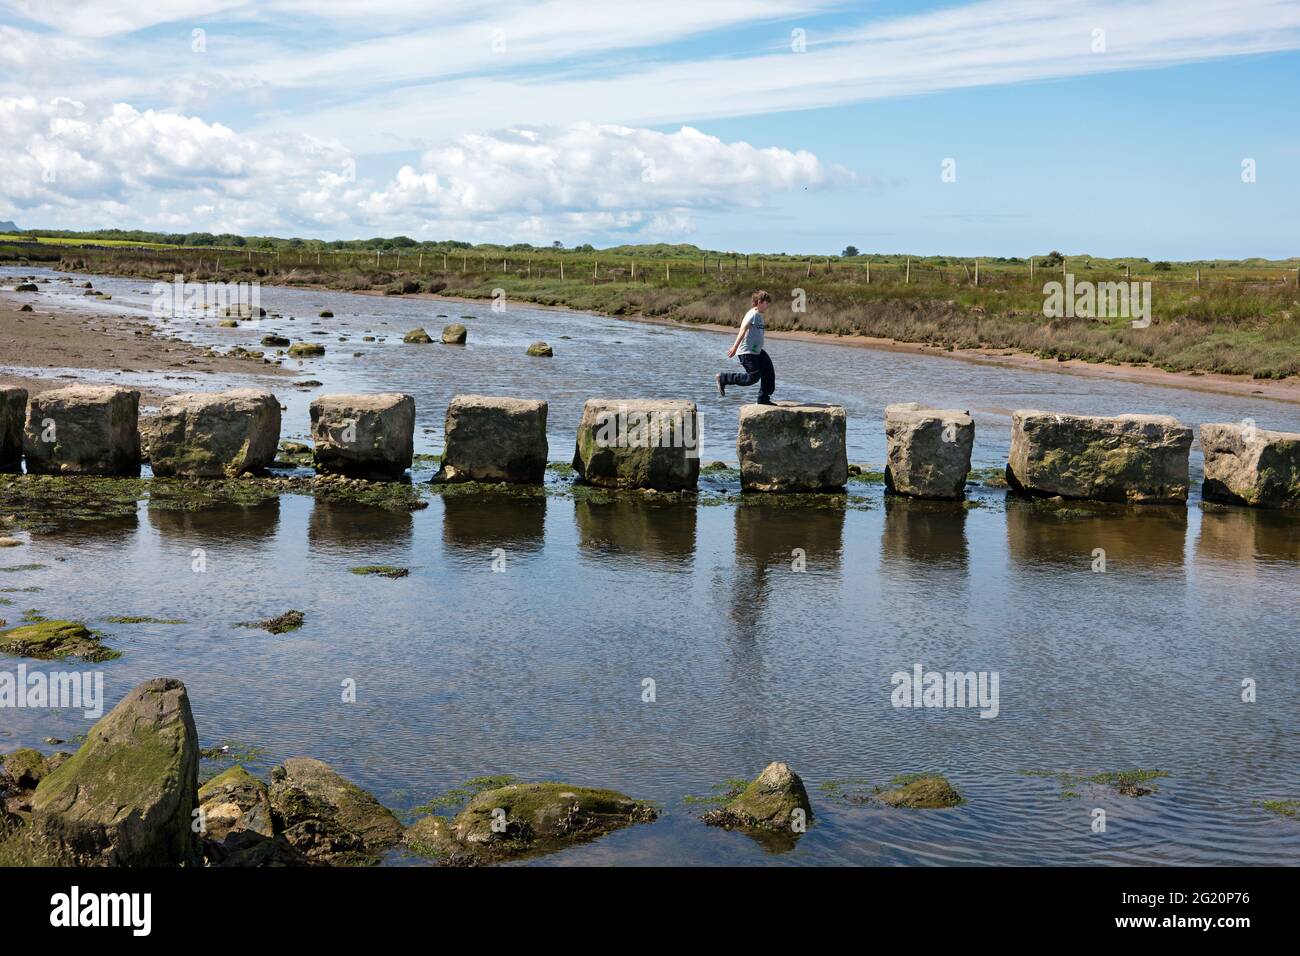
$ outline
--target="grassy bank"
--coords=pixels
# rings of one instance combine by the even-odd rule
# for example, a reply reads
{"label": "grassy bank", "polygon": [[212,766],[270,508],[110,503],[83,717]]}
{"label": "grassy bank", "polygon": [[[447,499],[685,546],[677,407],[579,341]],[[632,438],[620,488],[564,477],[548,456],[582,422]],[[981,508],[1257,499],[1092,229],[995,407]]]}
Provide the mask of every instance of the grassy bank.
{"label": "grassy bank", "polygon": [[[941,347],[1011,350],[1050,359],[1153,366],[1172,371],[1221,373],[1280,379],[1300,374],[1300,295],[1293,264],[1259,261],[1172,264],[1084,257],[1038,260],[975,261],[891,256],[799,260],[791,256],[735,256],[683,251],[681,247],[636,247],[598,252],[489,250],[334,252],[326,250],[171,249],[64,246],[60,268],[165,280],[180,272],[189,281],[250,281],[402,295],[426,292],[486,299],[504,293],[505,298],[614,315],[641,315],[736,326],[754,288],[764,287],[775,296],[767,328],[837,335],[862,335]],[[1044,282],[1061,281],[1067,271],[1077,282],[1151,282],[1151,326],[1134,329],[1129,318],[1044,317]],[[13,260],[23,248],[9,244],[0,254]]]}

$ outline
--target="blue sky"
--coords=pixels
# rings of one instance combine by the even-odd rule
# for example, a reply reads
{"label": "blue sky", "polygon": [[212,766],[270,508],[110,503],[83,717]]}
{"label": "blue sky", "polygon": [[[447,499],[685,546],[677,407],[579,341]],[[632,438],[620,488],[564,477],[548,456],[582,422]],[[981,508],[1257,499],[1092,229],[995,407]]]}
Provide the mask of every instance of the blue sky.
{"label": "blue sky", "polygon": [[[46,0],[0,0],[0,217],[27,227],[128,227],[350,238],[380,234],[506,242],[686,242],[727,250],[837,253],[849,242],[865,251],[994,256],[1062,252],[1186,259],[1293,256],[1300,203],[1300,3],[1293,0],[1190,0],[849,4],[816,0],[664,0],[650,7],[558,0],[490,0],[472,5],[434,0],[175,0],[167,5],[88,0],[75,8]],[[1254,182],[1241,179],[1246,160],[1253,161]]]}

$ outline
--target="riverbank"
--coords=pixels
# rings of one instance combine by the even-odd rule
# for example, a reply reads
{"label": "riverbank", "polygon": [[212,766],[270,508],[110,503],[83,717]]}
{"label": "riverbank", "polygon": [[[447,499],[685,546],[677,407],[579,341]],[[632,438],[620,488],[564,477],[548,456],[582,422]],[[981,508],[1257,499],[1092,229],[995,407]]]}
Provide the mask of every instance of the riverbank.
{"label": "riverbank", "polygon": [[[37,297],[0,292],[0,386],[25,388],[34,393],[64,384],[112,384],[118,373],[156,372],[176,385],[141,388],[146,402],[176,391],[215,390],[231,377],[263,376],[282,379],[292,373],[250,355],[245,357],[224,355],[158,332],[147,316],[124,313],[96,313],[53,306]],[[32,302],[32,312],[20,311],[26,300]],[[48,369],[60,370],[51,376]]]}

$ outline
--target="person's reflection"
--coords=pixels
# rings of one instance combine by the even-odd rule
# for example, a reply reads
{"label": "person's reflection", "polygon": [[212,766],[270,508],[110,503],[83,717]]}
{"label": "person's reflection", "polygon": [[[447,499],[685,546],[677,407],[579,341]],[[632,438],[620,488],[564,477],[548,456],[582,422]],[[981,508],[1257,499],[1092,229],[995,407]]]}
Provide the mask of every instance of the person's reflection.
{"label": "person's reflection", "polygon": [[658,501],[636,495],[617,495],[608,500],[580,500],[573,503],[579,548],[583,557],[601,560],[608,559],[622,563],[640,563],[679,570],[690,570],[696,551],[697,505],[692,501]]}
{"label": "person's reflection", "polygon": [[496,548],[525,553],[541,551],[544,542],[547,499],[543,494],[520,494],[512,492],[485,492],[481,494],[446,494],[442,496],[443,510],[442,530],[444,543],[449,551],[459,551],[478,558]]}

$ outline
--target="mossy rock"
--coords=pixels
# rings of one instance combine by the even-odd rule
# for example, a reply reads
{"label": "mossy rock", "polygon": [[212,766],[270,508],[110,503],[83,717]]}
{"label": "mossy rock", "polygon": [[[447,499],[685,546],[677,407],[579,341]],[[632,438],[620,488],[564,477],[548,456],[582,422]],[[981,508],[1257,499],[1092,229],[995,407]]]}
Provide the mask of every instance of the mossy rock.
{"label": "mossy rock", "polygon": [[326,350],[324,346],[318,343],[298,342],[290,346],[287,353],[292,357],[316,357],[323,356]]}
{"label": "mossy rock", "polygon": [[442,331],[441,336],[441,340],[443,344],[451,344],[462,345],[466,343],[467,339],[467,331],[464,325],[457,324],[452,324],[445,327]]}
{"label": "mossy rock", "polygon": [[268,334],[261,339],[261,345],[270,347],[287,348],[292,344],[290,339],[286,337],[272,334]]}
{"label": "mossy rock", "polygon": [[383,565],[368,565],[350,568],[351,573],[364,576],[379,576],[394,579],[406,577],[410,574],[409,569],[399,567]]}
{"label": "mossy rock", "polygon": [[77,659],[93,663],[116,659],[121,654],[104,646],[99,636],[78,622],[63,620],[46,620],[16,627],[0,633],[0,652],[45,660]]}
{"label": "mossy rock", "polygon": [[914,809],[941,809],[961,805],[964,801],[960,793],[942,776],[928,774],[895,777],[891,782],[891,790],[878,790],[878,797],[882,803],[892,807]]}
{"label": "mossy rock", "polygon": [[429,344],[433,341],[430,335],[422,328],[417,328],[406,333],[403,338],[404,344]]}
{"label": "mossy rock", "polygon": [[705,814],[702,819],[710,825],[749,830],[800,832],[799,828],[812,820],[813,814],[806,790],[801,778],[783,762],[775,761],[767,766],[742,792],[722,808]]}
{"label": "mossy rock", "polygon": [[47,774],[50,769],[46,757],[37,750],[30,748],[22,748],[0,758],[4,773],[20,790],[33,790]]}
{"label": "mossy rock", "polygon": [[236,626],[247,628],[266,630],[273,634],[281,634],[296,630],[302,627],[305,621],[305,616],[303,612],[296,610],[291,610],[272,618],[261,621],[245,622],[240,623]]}
{"label": "mossy rock", "polygon": [[218,321],[217,326],[223,328],[238,328],[239,324],[237,320],[233,319],[223,319]]}
{"label": "mossy rock", "polygon": [[270,799],[276,827],[287,843],[314,862],[347,865],[363,865],[376,863],[381,852],[398,844],[405,830],[394,815],[371,795],[342,777],[321,761],[309,758],[292,758],[271,772]]}
{"label": "mossy rock", "polygon": [[268,789],[263,782],[251,774],[241,764],[235,764],[204,784],[198,791],[199,803],[204,812],[204,840],[222,843],[232,833],[248,830],[267,838],[274,837],[272,809]]}
{"label": "mossy rock", "polygon": [[334,313],[329,310],[322,310],[319,314],[319,318],[334,318]]}
{"label": "mossy rock", "polygon": [[612,790],[572,786],[554,781],[530,784],[513,784],[481,792],[459,813],[448,829],[453,845],[482,857],[504,857],[551,852],[573,843],[585,842],[634,823],[649,822],[657,818],[655,807]]}
{"label": "mossy rock", "polygon": [[539,341],[529,345],[527,349],[527,355],[537,357],[553,357],[553,350],[551,346],[545,342]]}

